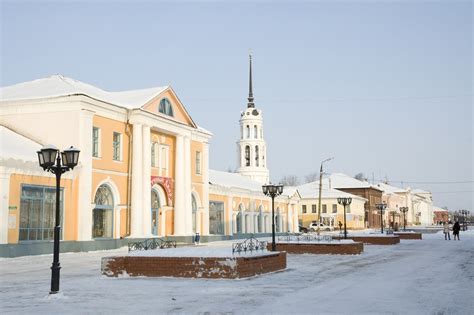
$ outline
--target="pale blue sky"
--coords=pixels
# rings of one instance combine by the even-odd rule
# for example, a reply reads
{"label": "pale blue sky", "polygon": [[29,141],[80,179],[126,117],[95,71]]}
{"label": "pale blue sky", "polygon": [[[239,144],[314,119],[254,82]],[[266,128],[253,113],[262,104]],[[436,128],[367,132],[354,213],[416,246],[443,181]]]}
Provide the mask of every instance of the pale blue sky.
{"label": "pale blue sky", "polygon": [[433,191],[435,205],[473,210],[473,169],[472,52],[473,34],[472,1],[343,1],[334,3],[329,1],[231,2],[125,2],[49,2],[1,1],[1,85],[5,86],[58,73],[110,90],[134,89],[171,84],[197,123],[214,133],[211,145],[211,168],[224,170],[237,168],[236,144],[239,134],[238,119],[246,104],[248,84],[248,48],[254,52],[254,91],[256,106],[264,111],[266,140],[268,144],[268,163],[273,181],[292,174],[302,177],[317,170],[322,159],[332,156],[337,158],[326,165],[328,172],[363,173],[370,177],[409,182],[471,181],[463,184],[404,184]]}

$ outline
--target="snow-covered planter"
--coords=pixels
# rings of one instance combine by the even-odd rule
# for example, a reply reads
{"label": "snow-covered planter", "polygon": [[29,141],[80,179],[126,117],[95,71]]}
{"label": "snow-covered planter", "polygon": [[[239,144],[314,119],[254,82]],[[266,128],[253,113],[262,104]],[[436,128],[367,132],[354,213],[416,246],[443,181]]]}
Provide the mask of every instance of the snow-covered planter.
{"label": "snow-covered planter", "polygon": [[[348,239],[351,239],[356,242],[362,242],[366,244],[377,245],[392,245],[399,244],[400,242],[400,237],[396,235],[369,234],[367,235],[354,236],[352,235],[348,236]],[[340,236],[333,236],[334,239],[342,239],[342,237]]]}
{"label": "snow-covered planter", "polygon": [[262,274],[286,269],[286,252],[257,252],[239,255],[232,255],[229,249],[181,248],[175,249],[166,249],[138,252],[132,252],[126,256],[106,257],[102,258],[102,262],[101,271],[104,276],[111,277],[121,277],[125,276],[134,277],[179,277],[190,278],[233,279],[250,277]]}
{"label": "snow-covered planter", "polygon": [[[334,241],[326,242],[323,241],[319,242],[305,242],[291,241],[287,242],[283,241],[279,241],[276,245],[276,249],[279,251],[285,251],[290,254],[320,254],[343,255],[354,255],[359,254],[363,252],[363,242],[355,242],[352,240],[342,240],[340,241]],[[270,250],[271,247],[271,243],[267,245]]]}
{"label": "snow-covered planter", "polygon": [[415,232],[411,231],[400,231],[398,232],[394,232],[394,235],[399,236],[400,239],[403,239],[408,240],[406,239],[415,240],[422,240],[422,233]]}

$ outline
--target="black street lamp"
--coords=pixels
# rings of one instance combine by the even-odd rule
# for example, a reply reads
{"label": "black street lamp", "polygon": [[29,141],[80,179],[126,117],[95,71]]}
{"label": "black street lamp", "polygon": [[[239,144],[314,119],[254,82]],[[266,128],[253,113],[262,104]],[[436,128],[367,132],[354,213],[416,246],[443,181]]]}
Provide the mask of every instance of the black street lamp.
{"label": "black street lamp", "polygon": [[276,251],[275,234],[275,228],[274,207],[274,198],[282,194],[283,192],[283,185],[277,185],[270,184],[266,185],[262,186],[263,193],[267,196],[272,198],[272,251]]}
{"label": "black street lamp", "polygon": [[401,207],[399,208],[402,213],[403,213],[404,227],[404,231],[406,231],[406,213],[407,213],[409,208],[407,207]]}
{"label": "black street lamp", "polygon": [[59,292],[60,269],[59,256],[59,249],[60,245],[59,241],[60,229],[60,187],[61,175],[66,172],[73,169],[77,165],[80,151],[72,146],[59,154],[59,150],[53,145],[44,146],[40,151],[37,151],[40,166],[46,171],[50,172],[56,175],[56,206],[54,236],[54,244],[53,261],[51,269],[52,270],[51,287],[50,294],[54,294]]}
{"label": "black street lamp", "polygon": [[352,201],[352,198],[348,197],[349,198],[343,197],[341,198],[337,198],[338,204],[340,204],[344,206],[344,239],[347,239],[346,219],[346,206],[350,205]]}
{"label": "black street lamp", "polygon": [[375,205],[378,210],[380,211],[381,227],[381,232],[383,235],[383,213],[385,210],[387,206],[388,205],[384,202],[382,203],[380,203]]}

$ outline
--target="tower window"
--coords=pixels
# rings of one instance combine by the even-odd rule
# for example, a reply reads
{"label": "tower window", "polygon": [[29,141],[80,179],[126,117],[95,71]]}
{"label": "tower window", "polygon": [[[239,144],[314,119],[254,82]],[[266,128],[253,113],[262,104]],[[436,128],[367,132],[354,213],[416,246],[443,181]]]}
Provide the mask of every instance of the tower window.
{"label": "tower window", "polygon": [[246,146],[245,149],[245,160],[246,166],[250,166],[250,146]]}
{"label": "tower window", "polygon": [[257,139],[258,137],[258,129],[256,125],[254,125],[254,138]]}
{"label": "tower window", "polygon": [[248,124],[246,127],[246,137],[249,138],[250,138],[250,127]]}
{"label": "tower window", "polygon": [[259,164],[259,147],[257,146],[255,146],[255,164],[258,168]]}

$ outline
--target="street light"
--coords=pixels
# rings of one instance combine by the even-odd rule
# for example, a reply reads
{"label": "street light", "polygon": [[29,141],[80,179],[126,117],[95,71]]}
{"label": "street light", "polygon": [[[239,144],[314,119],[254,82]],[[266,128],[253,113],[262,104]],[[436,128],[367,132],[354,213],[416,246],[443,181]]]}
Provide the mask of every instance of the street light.
{"label": "street light", "polygon": [[401,207],[399,208],[402,213],[403,213],[404,227],[404,231],[406,231],[406,218],[405,216],[409,209],[408,207]]}
{"label": "street light", "polygon": [[321,203],[322,187],[322,183],[323,167],[323,163],[327,162],[334,159],[334,157],[332,157],[322,161],[320,166],[320,170],[319,189],[318,208],[318,219],[317,234],[319,237],[320,233],[321,217]]}
{"label": "street light", "polygon": [[352,200],[352,198],[348,197],[349,198],[343,197],[341,198],[337,198],[338,204],[340,204],[344,206],[344,239],[347,239],[346,219],[346,206],[351,204]]}
{"label": "street light", "polygon": [[274,207],[274,198],[282,194],[283,192],[283,185],[277,185],[270,184],[266,185],[262,186],[263,193],[267,196],[272,198],[272,251],[276,251],[275,236],[275,228]]}
{"label": "street light", "polygon": [[388,205],[384,202],[382,203],[380,203],[375,205],[378,210],[380,211],[381,227],[381,232],[383,235],[383,213],[387,206]]}
{"label": "street light", "polygon": [[48,145],[37,151],[39,164],[45,171],[50,172],[56,175],[56,210],[55,217],[53,262],[51,267],[52,273],[50,294],[54,294],[59,292],[60,269],[61,269],[59,261],[59,249],[60,245],[59,241],[60,229],[60,187],[61,175],[77,166],[80,151],[72,146],[59,154],[59,150],[53,145]]}

